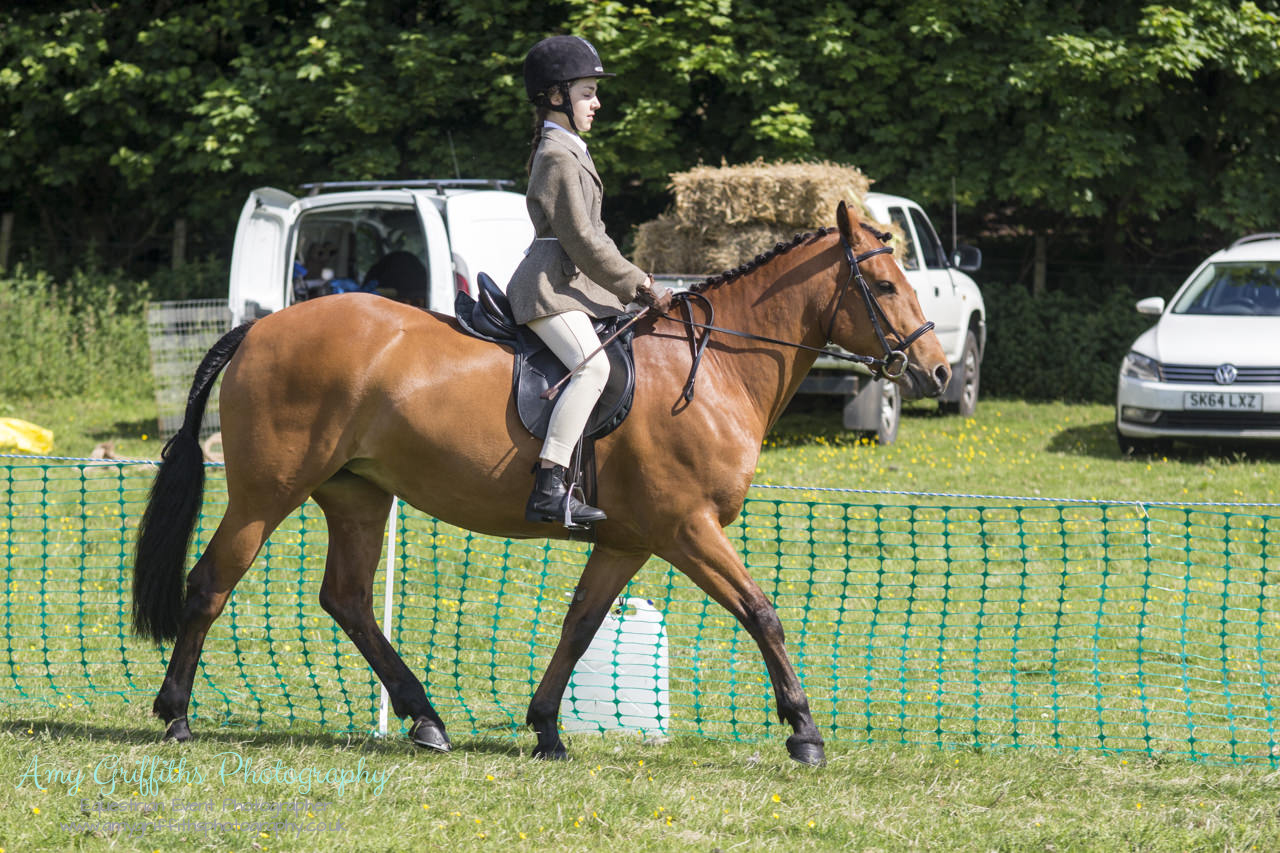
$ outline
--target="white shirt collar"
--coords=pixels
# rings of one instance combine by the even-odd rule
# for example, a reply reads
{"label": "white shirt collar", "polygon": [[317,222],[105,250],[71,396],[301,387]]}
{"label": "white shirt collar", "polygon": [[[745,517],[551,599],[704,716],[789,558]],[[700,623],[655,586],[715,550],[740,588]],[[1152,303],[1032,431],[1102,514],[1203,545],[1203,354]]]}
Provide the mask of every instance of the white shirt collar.
{"label": "white shirt collar", "polygon": [[584,153],[588,151],[587,143],[577,134],[570,130],[550,120],[544,120],[543,128],[550,128],[561,131],[569,135]]}

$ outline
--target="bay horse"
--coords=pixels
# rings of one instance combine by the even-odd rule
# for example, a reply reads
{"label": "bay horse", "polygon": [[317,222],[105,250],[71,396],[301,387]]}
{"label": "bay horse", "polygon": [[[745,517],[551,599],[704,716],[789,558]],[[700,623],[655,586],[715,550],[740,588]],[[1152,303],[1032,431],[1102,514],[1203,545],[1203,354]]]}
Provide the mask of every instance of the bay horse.
{"label": "bay horse", "polygon": [[[186,714],[205,636],[270,533],[310,496],[323,511],[330,539],[319,600],[372,666],[415,744],[442,752],[452,748],[443,724],[421,684],[379,629],[372,607],[372,588],[393,496],[446,523],[502,538],[544,538],[568,535],[564,527],[525,521],[524,506],[541,443],[522,427],[511,396],[512,351],[462,333],[455,319],[366,294],[345,294],[302,302],[227,333],[206,355],[194,378],[182,427],[167,443],[138,533],[133,583],[133,630],[157,642],[174,642],[166,674],[152,708],[171,740],[192,738]],[[536,734],[535,758],[566,758],[556,722],[568,679],[616,597],[652,554],[677,567],[740,622],[760,647],[774,690],[779,718],[794,729],[785,744],[792,759],[813,765],[825,762],[824,744],[786,650],[780,619],[723,531],[742,510],[765,435],[783,411],[822,347],[831,341],[852,353],[882,352],[864,360],[916,395],[938,395],[951,377],[948,362],[909,284],[878,233],[841,202],[836,227],[805,234],[693,288],[707,322],[695,322],[693,309],[642,320],[634,342],[636,385],[632,413],[617,430],[597,441],[598,506],[607,512],[562,624],[558,644],[528,707],[526,721]],[[204,471],[197,430],[214,380],[225,368],[220,407],[228,502],[224,517],[183,585],[183,572],[202,498]],[[696,370],[696,394],[684,393]]]}

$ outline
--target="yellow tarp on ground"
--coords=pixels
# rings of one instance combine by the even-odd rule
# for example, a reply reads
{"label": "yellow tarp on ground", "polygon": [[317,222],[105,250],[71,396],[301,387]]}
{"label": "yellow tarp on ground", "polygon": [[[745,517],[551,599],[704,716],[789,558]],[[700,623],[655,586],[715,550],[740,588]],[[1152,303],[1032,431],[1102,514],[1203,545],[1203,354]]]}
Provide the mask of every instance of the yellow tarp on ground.
{"label": "yellow tarp on ground", "polygon": [[52,452],[54,436],[52,431],[29,422],[15,418],[0,418],[0,452],[9,453],[22,453],[36,455],[44,455]]}

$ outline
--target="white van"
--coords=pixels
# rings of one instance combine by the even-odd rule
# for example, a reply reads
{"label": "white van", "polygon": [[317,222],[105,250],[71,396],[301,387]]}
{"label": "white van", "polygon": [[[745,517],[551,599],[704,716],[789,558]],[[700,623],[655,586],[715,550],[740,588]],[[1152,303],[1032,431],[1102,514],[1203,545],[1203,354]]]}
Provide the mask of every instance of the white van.
{"label": "white van", "polygon": [[510,191],[511,181],[437,180],[331,182],[302,185],[308,194],[301,198],[272,187],[253,189],[241,212],[233,247],[228,300],[233,325],[276,311],[296,302],[332,293],[360,290],[376,292],[395,300],[451,315],[457,290],[472,292],[475,274],[485,272],[504,288],[534,236],[523,195]]}

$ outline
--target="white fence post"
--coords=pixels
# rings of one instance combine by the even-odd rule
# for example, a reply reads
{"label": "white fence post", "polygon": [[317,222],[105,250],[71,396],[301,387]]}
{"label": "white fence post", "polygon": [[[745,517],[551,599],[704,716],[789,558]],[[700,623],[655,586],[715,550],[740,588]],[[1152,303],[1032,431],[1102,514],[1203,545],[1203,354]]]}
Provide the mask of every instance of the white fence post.
{"label": "white fence post", "polygon": [[[393,607],[393,592],[396,564],[396,536],[398,528],[398,514],[399,498],[393,496],[392,506],[389,514],[387,530],[387,547],[384,586],[384,610],[382,624],[382,630],[386,638],[391,641],[391,631]],[[389,695],[384,684],[381,691],[378,733],[380,737],[386,737],[388,726]]]}

